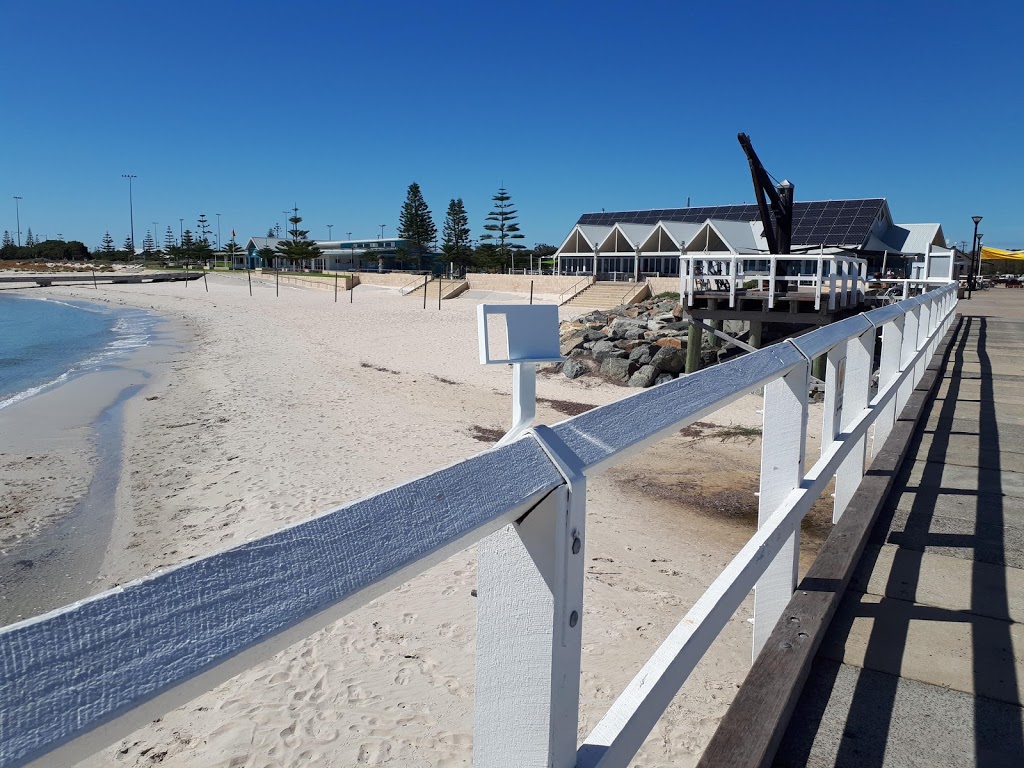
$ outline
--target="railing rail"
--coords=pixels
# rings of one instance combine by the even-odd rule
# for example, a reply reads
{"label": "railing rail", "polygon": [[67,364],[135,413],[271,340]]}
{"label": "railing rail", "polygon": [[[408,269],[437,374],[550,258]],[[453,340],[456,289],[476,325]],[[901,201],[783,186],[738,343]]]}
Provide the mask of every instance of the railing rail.
{"label": "railing rail", "polygon": [[[875,445],[883,441],[955,313],[956,287],[951,285],[883,307],[598,408],[380,494],[347,505],[248,543],[168,570],[32,620],[0,629],[0,766],[20,765],[44,757],[47,765],[69,764],[290,645],[459,550],[480,541],[474,765],[481,766],[624,766],[631,759],[679,688],[752,587],[754,591],[753,652],[756,656],[795,588],[800,520],[835,475],[835,517],[840,516],[864,472],[868,433],[873,426]],[[674,629],[580,747],[576,744],[584,566],[586,479],[761,386],[765,393],[759,529]],[[828,357],[822,457],[803,474],[811,360]],[[869,399],[875,346],[880,328],[882,349],[878,393]]]}
{"label": "railing rail", "polygon": [[402,286],[399,290],[400,295],[408,295],[423,286],[430,281],[427,273],[421,273],[416,279]]}
{"label": "railing rail", "polygon": [[558,300],[557,304],[560,306],[573,298],[586,288],[579,288],[580,285],[585,283],[588,286],[593,283],[593,276],[586,276],[576,282],[569,288],[559,294]]}

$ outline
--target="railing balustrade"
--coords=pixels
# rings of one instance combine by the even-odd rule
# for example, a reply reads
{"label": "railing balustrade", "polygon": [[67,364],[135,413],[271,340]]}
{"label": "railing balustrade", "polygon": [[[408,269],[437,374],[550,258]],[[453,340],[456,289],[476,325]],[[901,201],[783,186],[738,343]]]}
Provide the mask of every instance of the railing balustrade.
{"label": "railing balustrade", "polygon": [[557,305],[560,306],[573,298],[581,292],[594,281],[593,276],[586,276],[576,282],[569,288],[559,294]]}
{"label": "railing balustrade", "polygon": [[[835,476],[834,517],[838,519],[864,474],[870,430],[879,447],[956,313],[955,284],[851,318],[603,406],[550,427],[537,426],[522,438],[389,490],[205,558],[189,562],[56,611],[0,630],[0,766],[72,763],[257,663],[479,540],[480,544],[474,764],[483,767],[611,768],[628,764],[683,683],[750,591],[754,592],[753,656],[757,655],[795,589],[801,520]],[[585,545],[586,479],[762,386],[765,400],[758,530],[689,610],[580,746],[577,742]],[[828,361],[821,458],[804,473],[811,362],[824,354]],[[878,390],[871,396],[874,352],[882,331]]]}

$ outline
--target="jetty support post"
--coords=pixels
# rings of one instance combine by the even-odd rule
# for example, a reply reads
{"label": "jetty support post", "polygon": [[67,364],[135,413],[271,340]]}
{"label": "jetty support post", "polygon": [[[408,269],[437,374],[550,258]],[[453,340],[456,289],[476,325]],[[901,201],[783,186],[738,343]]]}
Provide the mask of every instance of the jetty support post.
{"label": "jetty support post", "polygon": [[763,329],[763,321],[759,320],[750,321],[750,328],[749,345],[757,349],[760,349],[762,345]]}
{"label": "jetty support post", "polygon": [[702,327],[694,323],[690,323],[688,327],[687,336],[687,347],[685,372],[688,374],[694,373],[700,369],[702,339],[703,331]]}
{"label": "jetty support post", "polygon": [[[809,361],[804,362],[765,386],[758,524],[759,528],[766,525],[772,513],[778,509],[790,493],[799,488],[803,478],[808,413]],[[754,594],[753,659],[756,659],[790,600],[797,583],[799,559],[799,520],[792,533],[756,584]]]}
{"label": "jetty support post", "polygon": [[582,625],[586,480],[579,460],[550,428],[539,426],[532,433],[567,481],[521,519],[480,542],[479,562],[473,764],[479,768],[570,768],[576,764]]}

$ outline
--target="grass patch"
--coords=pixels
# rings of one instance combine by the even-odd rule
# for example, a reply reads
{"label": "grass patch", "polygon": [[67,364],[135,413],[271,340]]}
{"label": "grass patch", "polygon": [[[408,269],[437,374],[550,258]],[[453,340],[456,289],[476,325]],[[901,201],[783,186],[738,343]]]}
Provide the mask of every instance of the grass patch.
{"label": "grass patch", "polygon": [[728,426],[698,421],[680,430],[680,434],[685,437],[691,438],[695,441],[710,438],[717,438],[723,443],[732,440],[746,440],[749,445],[762,436],[762,428],[754,426],[732,425]]}
{"label": "grass patch", "polygon": [[653,299],[673,300],[678,303],[680,299],[680,294],[677,292],[663,292],[653,296]]}

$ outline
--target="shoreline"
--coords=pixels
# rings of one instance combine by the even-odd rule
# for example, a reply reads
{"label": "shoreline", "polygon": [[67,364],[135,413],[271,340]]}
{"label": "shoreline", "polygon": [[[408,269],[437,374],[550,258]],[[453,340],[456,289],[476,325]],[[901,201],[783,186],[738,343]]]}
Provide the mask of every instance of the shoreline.
{"label": "shoreline", "polygon": [[3,590],[0,599],[0,626],[34,616],[90,596],[108,587],[102,572],[103,556],[117,512],[112,500],[121,472],[125,438],[122,415],[126,403],[143,392],[168,348],[180,344],[165,317],[151,312],[145,345],[112,355],[88,370],[74,372],[69,378],[0,409],[0,434],[4,435],[1,473],[5,482],[7,511],[0,557]]}

